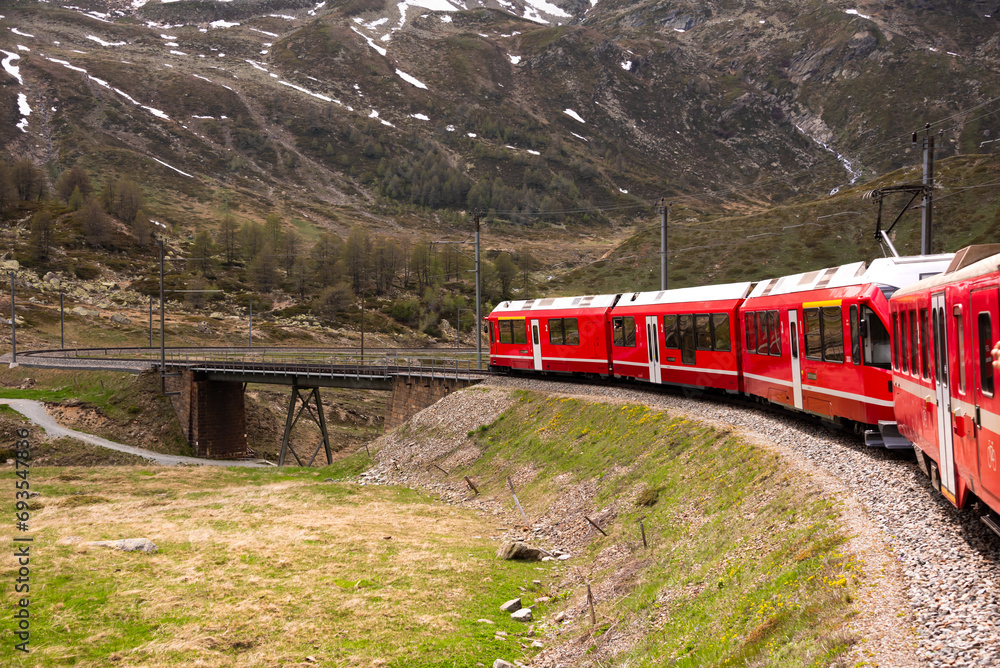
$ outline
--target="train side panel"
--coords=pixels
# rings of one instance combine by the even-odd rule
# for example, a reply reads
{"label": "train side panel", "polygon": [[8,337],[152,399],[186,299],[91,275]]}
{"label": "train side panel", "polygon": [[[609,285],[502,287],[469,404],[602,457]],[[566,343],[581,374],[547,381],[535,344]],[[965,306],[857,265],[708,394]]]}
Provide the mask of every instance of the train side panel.
{"label": "train side panel", "polygon": [[603,295],[505,302],[499,305],[487,318],[490,341],[490,366],[497,368],[564,373],[610,374],[607,314],[618,295]]}
{"label": "train side panel", "polygon": [[623,295],[609,315],[611,322],[611,356],[614,374],[619,377],[634,378],[658,384],[670,384],[719,389],[735,392],[742,391],[740,371],[740,331],[736,316],[740,304],[751,288],[751,283],[743,283],[628,294]]}
{"label": "train side panel", "polygon": [[1000,474],[997,461],[1000,448],[1000,403],[990,351],[1000,336],[1000,254],[965,266],[958,264],[943,275],[922,281],[891,297],[892,324],[897,334],[893,357],[894,400],[900,432],[915,444],[920,465],[930,477],[933,486],[960,509],[975,495],[995,512],[1000,513]]}
{"label": "train side panel", "polygon": [[843,418],[870,425],[893,418],[889,365],[890,336],[884,321],[888,302],[875,285],[856,285],[847,287],[751,298],[744,302],[740,313],[745,338],[743,364],[747,393],[799,410],[829,418]]}

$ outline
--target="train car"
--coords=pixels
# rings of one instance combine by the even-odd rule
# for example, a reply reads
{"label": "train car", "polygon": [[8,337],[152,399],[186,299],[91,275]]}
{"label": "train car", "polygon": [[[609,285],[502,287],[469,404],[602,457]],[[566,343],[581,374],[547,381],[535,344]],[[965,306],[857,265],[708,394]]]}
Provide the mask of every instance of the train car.
{"label": "train car", "polygon": [[622,295],[610,313],[612,338],[611,357],[613,374],[618,377],[635,378],[657,383],[721,389],[733,392],[741,392],[739,332],[737,309],[750,290],[752,282],[635,293]]}
{"label": "train car", "polygon": [[946,272],[898,291],[890,299],[891,324],[897,344],[892,351],[893,397],[900,434],[913,442],[921,468],[945,497],[960,509],[976,497],[994,512],[983,519],[1000,535],[997,515],[1000,511],[1000,471],[998,465],[1000,446],[1000,405],[991,351],[1000,338],[1000,244],[962,249]]}
{"label": "train car", "polygon": [[487,317],[491,368],[497,369],[610,375],[610,330],[607,315],[620,295],[592,295],[573,297],[523,300],[502,302]]}
{"label": "train car", "polygon": [[[944,272],[953,256],[948,255],[876,259],[869,265],[861,262],[759,282],[739,309],[743,333],[742,367],[745,390],[750,395],[837,422],[851,421],[859,428],[893,422],[893,400],[891,388],[891,335],[888,323],[888,299],[894,292],[925,277]],[[868,445],[909,445],[904,441],[872,429],[868,435]]]}

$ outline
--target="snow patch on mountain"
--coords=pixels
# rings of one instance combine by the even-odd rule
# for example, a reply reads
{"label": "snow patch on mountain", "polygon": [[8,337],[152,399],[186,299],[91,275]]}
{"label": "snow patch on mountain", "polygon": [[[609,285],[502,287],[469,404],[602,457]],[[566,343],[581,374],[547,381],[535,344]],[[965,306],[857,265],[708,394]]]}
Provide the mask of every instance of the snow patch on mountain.
{"label": "snow patch on mountain", "polygon": [[566,109],[562,112],[575,120],[581,123],[587,123],[578,113],[571,109]]}
{"label": "snow patch on mountain", "polygon": [[158,163],[184,176],[191,178],[196,178],[192,175],[184,172],[179,169],[168,164],[154,157],[151,158]]}
{"label": "snow patch on mountain", "polygon": [[92,35],[87,35],[86,38],[87,39],[94,41],[101,45],[106,47],[123,46],[128,43],[123,41],[115,42],[108,42],[102,39]]}
{"label": "snow patch on mountain", "polygon": [[18,80],[19,84],[23,85],[24,82],[19,70],[19,66],[13,66],[12,61],[21,59],[18,54],[0,50],[5,56],[2,62],[2,66],[5,71]]}
{"label": "snow patch on mountain", "polygon": [[19,111],[22,117],[20,122],[16,126],[23,132],[27,133],[28,117],[31,113],[31,108],[27,100],[27,96],[23,93],[18,93],[18,103]]}
{"label": "snow patch on mountain", "polygon": [[426,90],[427,86],[411,75],[408,74],[399,69],[395,69],[395,73],[405,81],[418,88]]}
{"label": "snow patch on mountain", "polygon": [[385,56],[387,51],[384,47],[379,46],[373,41],[371,37],[365,35],[352,25],[351,30],[355,32],[365,40],[371,48],[378,52],[380,55]]}

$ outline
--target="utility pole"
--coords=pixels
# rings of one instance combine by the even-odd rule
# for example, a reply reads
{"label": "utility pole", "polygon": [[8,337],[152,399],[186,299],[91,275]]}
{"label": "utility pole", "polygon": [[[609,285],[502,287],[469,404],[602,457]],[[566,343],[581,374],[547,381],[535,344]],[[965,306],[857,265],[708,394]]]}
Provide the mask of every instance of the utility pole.
{"label": "utility pole", "polygon": [[153,297],[151,294],[149,297],[148,321],[149,325],[149,348],[152,349],[153,347],[153,310],[152,312],[153,305]]}
{"label": "utility pole", "polygon": [[[932,255],[932,212],[934,177],[934,138],[930,132],[930,123],[926,123],[923,144],[923,184],[925,188],[922,201],[921,230],[921,255]],[[913,143],[916,144],[917,134],[915,131],[912,136]]]}
{"label": "utility pole", "polygon": [[475,256],[476,288],[476,320],[475,324],[476,340],[476,351],[477,369],[482,369],[481,314],[481,267],[480,244],[480,219],[479,210],[474,211],[475,227]]}
{"label": "utility pole", "polygon": [[16,338],[16,319],[15,298],[14,291],[15,275],[13,271],[9,271],[10,281],[10,292],[11,314],[12,340],[12,364],[16,365],[17,361]]}
{"label": "utility pole", "polygon": [[64,293],[60,292],[60,321],[61,343],[61,349],[65,349],[64,330]]}
{"label": "utility pole", "polygon": [[360,296],[361,300],[361,358],[363,364],[364,358],[364,347],[365,325],[365,299],[364,295],[363,286],[362,287]]}
{"label": "utility pole", "polygon": [[252,349],[252,293],[249,300],[249,308],[248,331],[248,347]]}
{"label": "utility pole", "polygon": [[456,328],[456,349],[460,348],[460,319],[461,307],[457,305]]}
{"label": "utility pole", "polygon": [[165,331],[164,304],[165,300],[164,283],[164,242],[161,237],[159,245],[159,262],[160,284],[160,337],[161,359],[160,371],[161,379],[161,393],[166,395],[165,378]]}
{"label": "utility pole", "polygon": [[658,203],[657,210],[661,217],[661,238],[660,261],[660,271],[661,275],[660,290],[667,290],[668,286],[668,262],[667,258],[668,244],[668,237],[667,232],[668,226],[669,212],[671,204],[665,202],[665,198],[661,198]]}

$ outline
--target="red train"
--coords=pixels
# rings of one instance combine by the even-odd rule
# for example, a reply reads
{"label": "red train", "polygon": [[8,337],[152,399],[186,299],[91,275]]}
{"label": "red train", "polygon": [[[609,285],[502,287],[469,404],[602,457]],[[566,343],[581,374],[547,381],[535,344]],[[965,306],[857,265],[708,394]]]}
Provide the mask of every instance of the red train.
{"label": "red train", "polygon": [[[996,394],[995,370],[991,353],[1000,335],[1000,314],[997,307],[1000,288],[1000,244],[967,248],[957,254],[946,273],[919,282],[895,293],[890,303],[893,342],[892,365],[895,412],[901,434],[914,444],[919,465],[945,497],[961,509],[975,498],[1000,514],[1000,473],[997,466],[1000,447],[1000,398]],[[1000,535],[996,518],[988,516],[983,520]]]}
{"label": "red train", "polygon": [[[1000,514],[1000,474],[996,471],[1000,441],[1000,397],[995,399],[990,352],[1000,333],[997,309],[1000,255],[1000,245],[971,247],[956,254],[880,259],[762,281],[659,291],[503,302],[487,317],[491,368],[633,379],[646,382],[742,394],[863,430],[868,446],[916,447],[918,461],[936,486],[960,508],[976,497]],[[993,529],[1000,533],[997,522],[987,518]]]}

